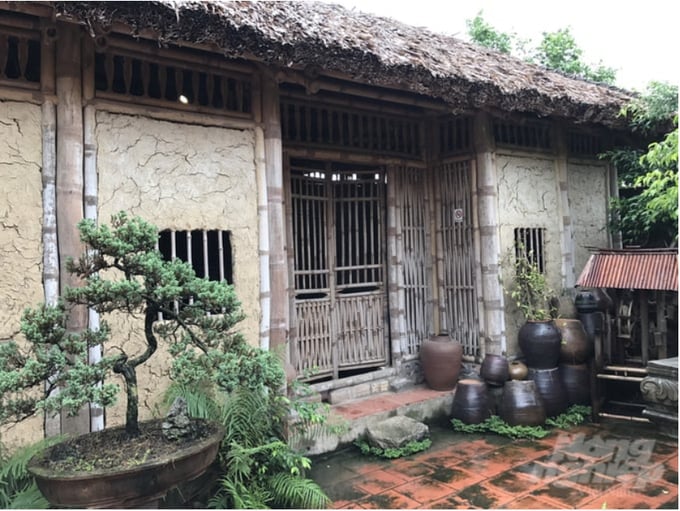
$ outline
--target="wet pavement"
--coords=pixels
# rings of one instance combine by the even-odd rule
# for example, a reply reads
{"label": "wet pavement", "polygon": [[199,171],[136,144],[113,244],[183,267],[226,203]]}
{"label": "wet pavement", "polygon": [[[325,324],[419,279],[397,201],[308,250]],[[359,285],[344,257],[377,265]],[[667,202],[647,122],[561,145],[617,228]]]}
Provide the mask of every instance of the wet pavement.
{"label": "wet pavement", "polygon": [[332,507],[338,509],[607,509],[663,508],[678,509],[678,441],[657,434],[652,425],[619,422],[581,425],[567,430],[555,429],[542,440],[512,440],[492,434],[482,435],[457,433],[447,425],[431,427],[432,446],[426,451],[396,461],[364,456],[353,446],[334,453],[314,457],[311,477],[321,485],[333,501]]}

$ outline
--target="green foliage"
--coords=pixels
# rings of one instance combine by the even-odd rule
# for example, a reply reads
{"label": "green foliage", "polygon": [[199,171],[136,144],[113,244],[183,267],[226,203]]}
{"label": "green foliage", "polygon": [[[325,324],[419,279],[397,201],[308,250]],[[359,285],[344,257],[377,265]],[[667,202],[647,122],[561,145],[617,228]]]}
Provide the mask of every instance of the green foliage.
{"label": "green foliage", "polygon": [[[466,424],[458,419],[452,419],[451,422],[454,430],[459,432],[468,433],[493,433],[515,439],[539,439],[543,438],[549,434],[550,431],[541,426],[523,426],[525,425],[512,426],[496,415],[494,415],[479,424]],[[561,428],[568,428],[582,423],[591,415],[591,407],[580,405],[572,405],[563,413],[553,418],[548,418],[545,423],[546,426]]]}
{"label": "green foliage", "polygon": [[611,84],[615,82],[616,74],[615,70],[605,66],[600,62],[595,68],[583,62],[582,56],[583,51],[577,44],[569,28],[564,28],[555,32],[543,33],[543,37],[536,50],[534,61],[550,69],[557,70],[569,75],[579,76],[593,81]]}
{"label": "green foliage", "polygon": [[483,15],[483,11],[480,11],[474,19],[470,20],[466,20],[467,31],[472,41],[478,44],[507,54],[511,53],[513,42],[513,36],[497,30],[484,20]]}
{"label": "green foliage", "polygon": [[592,412],[592,408],[590,406],[580,405],[572,405],[563,413],[555,417],[547,418],[545,424],[549,426],[564,429],[583,423],[589,418]]}
{"label": "green foliage", "polygon": [[315,482],[305,478],[305,472],[312,466],[309,459],[293,451],[285,440],[285,424],[288,401],[277,392],[264,388],[238,387],[228,393],[216,388],[213,382],[205,382],[199,386],[173,384],[166,395],[166,402],[170,402],[177,396],[184,396],[190,408],[202,417],[220,421],[225,429],[225,435],[218,454],[222,475],[208,506],[213,508],[252,509],[281,508],[316,509],[325,508],[330,500]]}
{"label": "green foliage", "polygon": [[10,457],[0,457],[0,509],[47,509],[49,504],[37,487],[34,479],[28,472],[26,467],[30,459],[37,453],[61,440],[61,437],[51,437],[35,444],[21,448]]}
{"label": "green foliage", "polygon": [[428,438],[418,441],[412,441],[399,448],[389,448],[383,449],[379,447],[371,445],[364,439],[357,439],[354,443],[360,450],[362,454],[392,459],[408,456],[412,454],[426,450],[431,446],[432,441]]}
{"label": "green foliage", "polygon": [[548,284],[546,277],[539,269],[532,256],[532,252],[527,252],[525,247],[520,244],[515,250],[510,252],[506,257],[511,260],[515,273],[509,292],[512,299],[527,320],[532,321],[541,321],[550,319],[553,312],[550,306],[550,300],[555,294]]}
{"label": "green foliage", "polygon": [[653,81],[648,84],[644,92],[621,110],[621,115],[627,118],[633,130],[644,135],[651,134],[668,125],[678,112],[678,86],[670,83]]}
{"label": "green foliage", "polygon": [[530,439],[539,439],[546,436],[550,433],[541,426],[528,426],[522,425],[512,426],[496,415],[494,415],[479,424],[466,424],[455,418],[451,420],[454,430],[466,433],[482,433],[491,432],[499,435],[517,439],[521,438]]}
{"label": "green foliage", "polygon": [[569,28],[565,28],[552,32],[544,32],[542,39],[536,48],[531,49],[531,41],[522,39],[515,34],[510,34],[499,31],[484,20],[481,10],[474,19],[466,21],[468,35],[472,41],[478,44],[506,54],[512,54],[523,59],[563,73],[602,83],[613,84],[616,79],[616,71],[600,62],[595,65],[588,65],[583,60],[583,51],[577,44]]}
{"label": "green foliage", "polygon": [[[63,301],[55,306],[45,305],[25,311],[21,331],[30,345],[24,351],[16,341],[3,345],[0,354],[0,421],[19,420],[39,410],[76,412],[87,402],[109,407],[115,400],[119,389],[116,385],[102,382],[112,372],[123,376],[127,396],[126,429],[130,435],[139,434],[136,368],[146,362],[157,350],[159,339],[167,343],[178,363],[194,364],[195,374],[186,372],[197,380],[204,378],[207,370],[222,369],[227,380],[235,366],[249,366],[241,374],[243,379],[260,382],[259,361],[241,335],[231,330],[244,317],[232,285],[198,278],[190,265],[179,260],[166,261],[155,248],[158,237],[158,229],[137,217],[131,218],[122,211],[112,217],[111,226],[97,226],[92,220],[83,220],[78,225],[81,241],[89,248],[79,259],[67,261],[67,270],[84,281],[82,286],[63,290]],[[126,353],[124,344],[104,351],[106,355],[98,362],[88,363],[88,348],[110,342],[110,329],[103,319],[99,331],[68,332],[67,327],[70,310],[75,306],[88,306],[102,314],[116,311],[144,318],[145,347],[141,353]],[[264,383],[270,386],[276,377],[270,374]],[[164,321],[158,322],[160,312]],[[50,384],[45,392],[45,381]],[[59,393],[50,392],[59,387]]]}
{"label": "green foliage", "polygon": [[616,166],[619,176],[620,198],[611,201],[610,228],[621,231],[624,244],[651,247],[676,245],[678,232],[678,88],[674,85],[652,82],[645,93],[622,110],[621,115],[627,117],[633,129],[645,137],[666,126],[668,130],[663,137],[650,143],[645,151],[628,147],[617,148],[601,155],[602,159],[608,159]]}

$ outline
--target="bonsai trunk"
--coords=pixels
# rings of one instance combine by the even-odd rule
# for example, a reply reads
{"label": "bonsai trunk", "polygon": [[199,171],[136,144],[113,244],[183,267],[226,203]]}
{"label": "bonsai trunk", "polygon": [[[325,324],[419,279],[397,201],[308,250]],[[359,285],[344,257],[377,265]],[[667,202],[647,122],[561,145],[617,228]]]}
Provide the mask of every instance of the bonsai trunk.
{"label": "bonsai trunk", "polygon": [[139,401],[137,380],[135,367],[126,362],[120,364],[116,364],[114,371],[122,375],[125,381],[127,400],[125,431],[131,437],[135,437],[140,435],[138,416],[138,411]]}
{"label": "bonsai trunk", "polygon": [[127,399],[126,418],[125,430],[130,437],[138,437],[140,433],[138,415],[139,402],[138,387],[136,373],[136,367],[150,358],[157,348],[157,340],[153,332],[153,325],[158,316],[158,306],[148,301],[145,313],[145,336],[147,343],[147,349],[136,359],[128,360],[127,356],[123,355],[119,362],[116,363],[113,369],[115,372],[122,375],[125,381]]}

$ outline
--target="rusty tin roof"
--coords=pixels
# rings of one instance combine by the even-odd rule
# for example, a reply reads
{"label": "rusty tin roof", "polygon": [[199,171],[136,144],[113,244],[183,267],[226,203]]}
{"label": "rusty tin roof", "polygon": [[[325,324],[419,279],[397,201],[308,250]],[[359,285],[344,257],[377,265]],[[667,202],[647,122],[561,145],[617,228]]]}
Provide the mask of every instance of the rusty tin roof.
{"label": "rusty tin roof", "polygon": [[640,289],[678,291],[678,249],[637,249],[601,250],[591,255],[577,281],[576,286],[598,288]]}

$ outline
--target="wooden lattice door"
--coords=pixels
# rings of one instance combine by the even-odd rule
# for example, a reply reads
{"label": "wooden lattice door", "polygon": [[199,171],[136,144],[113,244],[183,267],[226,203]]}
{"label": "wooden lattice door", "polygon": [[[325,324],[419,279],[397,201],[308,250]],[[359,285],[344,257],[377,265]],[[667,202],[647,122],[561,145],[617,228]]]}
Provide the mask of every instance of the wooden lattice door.
{"label": "wooden lattice door", "polygon": [[290,160],[290,215],[293,254],[292,347],[291,358],[299,374],[314,379],[331,376],[337,379],[342,371],[383,366],[387,363],[387,305],[385,275],[385,178],[383,170],[379,169],[303,160]]}
{"label": "wooden lattice door", "polygon": [[472,180],[473,176],[469,161],[456,161],[442,164],[437,171],[437,184],[435,191],[437,210],[437,234],[438,248],[437,259],[438,265],[440,327],[442,331],[463,345],[464,355],[468,357],[480,357],[479,315],[476,276],[477,255],[474,242],[473,225]]}

